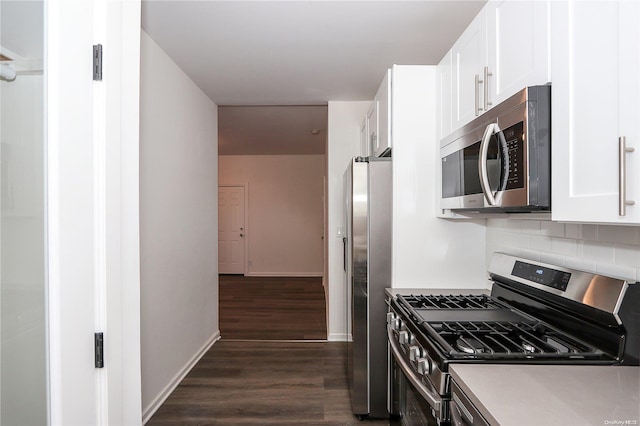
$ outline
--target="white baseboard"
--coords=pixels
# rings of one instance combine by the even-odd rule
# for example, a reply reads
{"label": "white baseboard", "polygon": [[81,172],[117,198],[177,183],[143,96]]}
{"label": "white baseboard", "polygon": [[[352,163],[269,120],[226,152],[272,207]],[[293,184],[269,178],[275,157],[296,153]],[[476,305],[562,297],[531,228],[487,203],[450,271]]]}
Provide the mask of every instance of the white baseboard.
{"label": "white baseboard", "polygon": [[245,276],[258,277],[321,277],[324,275],[320,272],[252,272],[250,273],[246,273]]}
{"label": "white baseboard", "polygon": [[206,342],[196,353],[183,367],[164,388],[143,411],[142,424],[146,424],[185,377],[202,357],[211,347],[214,343],[220,339],[220,332],[219,330],[212,336]]}
{"label": "white baseboard", "polygon": [[342,342],[347,342],[351,341],[351,335],[346,333],[329,333],[327,340],[327,341]]}

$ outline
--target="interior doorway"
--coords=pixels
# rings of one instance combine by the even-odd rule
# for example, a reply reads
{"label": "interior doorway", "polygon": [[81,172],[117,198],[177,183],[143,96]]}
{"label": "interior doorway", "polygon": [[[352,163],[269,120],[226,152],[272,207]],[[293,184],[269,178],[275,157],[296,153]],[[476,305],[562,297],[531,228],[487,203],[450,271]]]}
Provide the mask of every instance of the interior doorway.
{"label": "interior doorway", "polygon": [[[219,289],[221,334],[227,316],[246,318],[242,311],[250,312],[250,300],[244,305],[234,305],[232,314],[222,305],[227,289],[237,286],[269,287],[274,295],[299,301],[293,293],[307,292],[318,296],[318,302],[326,308],[324,281],[326,256],[326,157],[328,106],[219,106],[218,111],[219,245],[219,274],[238,274],[255,280],[229,280],[229,276],[221,275]],[[239,197],[244,188],[244,218],[240,212]],[[282,293],[291,281],[296,288],[291,295]],[[270,303],[273,312],[264,312],[266,316],[277,315],[278,303]],[[326,339],[326,309],[320,317],[324,324],[322,334]],[[312,335],[318,340],[318,333],[302,330],[300,335]],[[241,246],[244,250],[242,259]]]}

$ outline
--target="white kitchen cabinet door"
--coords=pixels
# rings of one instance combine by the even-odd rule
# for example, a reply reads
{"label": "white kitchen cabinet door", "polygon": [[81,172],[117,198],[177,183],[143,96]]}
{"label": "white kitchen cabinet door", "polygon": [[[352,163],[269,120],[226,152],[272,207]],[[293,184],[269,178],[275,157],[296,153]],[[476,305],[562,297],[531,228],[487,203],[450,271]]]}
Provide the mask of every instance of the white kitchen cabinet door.
{"label": "white kitchen cabinet door", "polygon": [[452,52],[449,51],[437,66],[437,115],[437,140],[439,141],[452,132],[452,112],[453,98],[452,75]]}
{"label": "white kitchen cabinet door", "polygon": [[361,124],[360,131],[360,156],[367,157],[370,155],[370,148],[368,131],[367,124],[367,118],[366,116]]}
{"label": "white kitchen cabinet door", "polygon": [[488,109],[528,86],[545,84],[550,81],[549,58],[549,25],[548,21],[550,2],[534,0],[522,1],[494,0],[488,2],[486,6],[487,38],[487,50],[488,60],[486,69],[483,73],[483,110]]}
{"label": "white kitchen cabinet door", "polygon": [[391,146],[392,141],[391,136],[390,113],[391,115],[391,99],[392,71],[390,68],[387,72],[376,94],[374,102],[377,104],[378,113],[378,117],[377,121],[378,125],[377,137],[373,148],[373,155],[379,156],[385,153]]}
{"label": "white kitchen cabinet door", "polygon": [[[636,2],[593,2],[568,1],[551,3],[552,103],[552,220],[564,221],[630,224],[640,223],[640,31],[640,4]],[[622,193],[619,182],[626,182],[626,199],[634,201],[634,205],[625,206],[626,213],[621,215],[620,200]],[[626,171],[620,168],[620,141],[624,136],[627,147],[635,150],[621,155],[626,163]]]}
{"label": "white kitchen cabinet door", "polygon": [[470,121],[483,112],[481,108],[483,103],[482,94],[482,74],[486,61],[486,11],[484,7],[459,38],[452,48],[453,78],[454,93],[453,104],[453,129],[459,128]]}
{"label": "white kitchen cabinet door", "polygon": [[375,150],[377,145],[378,135],[378,102],[374,99],[365,119],[366,123],[366,128],[368,137],[369,155],[376,155]]}

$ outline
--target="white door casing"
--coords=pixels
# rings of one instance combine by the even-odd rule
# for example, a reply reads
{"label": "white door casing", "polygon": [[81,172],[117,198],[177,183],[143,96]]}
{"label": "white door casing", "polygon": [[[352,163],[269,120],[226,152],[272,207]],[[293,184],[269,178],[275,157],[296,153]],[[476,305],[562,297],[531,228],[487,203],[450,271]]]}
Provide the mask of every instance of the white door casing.
{"label": "white door casing", "polygon": [[245,274],[245,240],[246,236],[245,215],[245,190],[244,186],[220,186],[218,194],[219,218],[218,240],[219,274]]}
{"label": "white door casing", "polygon": [[[52,0],[45,3],[45,39],[47,174],[48,319],[50,425],[70,424],[137,424],[141,423],[139,326],[138,145],[140,0]],[[93,81],[92,44],[103,44],[103,81]],[[95,369],[93,335],[99,331],[104,333],[104,369]]]}

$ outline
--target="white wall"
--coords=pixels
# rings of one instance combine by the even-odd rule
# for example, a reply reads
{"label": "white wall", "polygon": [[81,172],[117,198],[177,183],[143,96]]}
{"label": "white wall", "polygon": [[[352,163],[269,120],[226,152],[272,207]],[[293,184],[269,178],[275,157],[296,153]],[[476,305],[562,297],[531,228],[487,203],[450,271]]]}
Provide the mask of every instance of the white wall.
{"label": "white wall", "polygon": [[147,34],[143,32],[141,42],[140,153],[140,229],[141,251],[141,347],[143,416],[145,420],[153,413],[194,363],[219,335],[217,259],[217,107],[171,60]]}
{"label": "white wall", "polygon": [[338,228],[344,229],[343,175],[352,157],[358,155],[360,142],[360,126],[372,101],[344,102],[330,102],[328,104],[328,147],[327,152],[328,196],[328,228],[327,237],[329,274],[326,283],[326,289],[328,305],[328,340],[342,341],[346,339],[346,288],[345,273],[343,269],[343,248],[342,235],[338,235]]}
{"label": "white wall", "polygon": [[392,285],[397,288],[483,288],[487,286],[484,249],[485,245],[485,220],[453,222],[436,217],[439,193],[436,189],[438,184],[439,144],[436,135],[436,66],[396,66],[393,71],[394,104],[393,109],[393,252]]}
{"label": "white wall", "polygon": [[247,222],[245,224],[247,251],[247,275],[262,276],[323,276],[323,185],[325,162],[325,155],[254,155],[252,156],[219,156],[219,185],[237,184],[246,186],[248,190]]}
{"label": "white wall", "polygon": [[487,267],[492,252],[499,251],[531,259],[581,270],[598,273],[628,280],[640,280],[640,227],[560,223],[547,221],[508,219],[489,219],[487,227]]}

